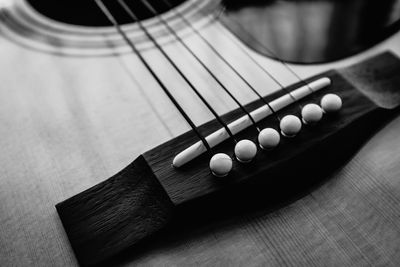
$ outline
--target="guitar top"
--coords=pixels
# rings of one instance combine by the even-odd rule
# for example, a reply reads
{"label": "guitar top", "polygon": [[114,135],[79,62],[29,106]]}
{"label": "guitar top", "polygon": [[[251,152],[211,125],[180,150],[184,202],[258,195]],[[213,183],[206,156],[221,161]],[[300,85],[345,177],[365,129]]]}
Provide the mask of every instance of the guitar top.
{"label": "guitar top", "polygon": [[[400,1],[389,1],[381,5],[354,1],[251,1],[243,7],[242,1],[192,1],[170,0],[112,1],[100,0],[77,3],[70,1],[16,0],[0,2],[0,163],[0,266],[52,265],[61,266],[98,264],[160,266],[170,265],[245,266],[286,265],[339,266],[398,266],[400,262],[400,147],[398,107],[400,100],[400,36],[397,32]],[[279,145],[271,151],[260,148],[257,128],[275,128],[280,139]],[[233,139],[247,139],[256,144],[256,155],[246,164],[238,154]],[[233,164],[224,177],[217,177],[219,169],[210,168],[210,158],[217,153],[226,154]],[[309,102],[325,108],[325,112],[315,124],[304,121],[302,110]],[[342,101],[340,110],[330,114],[320,100],[328,94],[338,95]],[[290,138],[292,128],[281,124],[287,114],[300,118],[301,129]],[[191,155],[190,147],[196,143],[202,150]],[[181,167],[175,162],[180,153],[185,156]],[[241,119],[247,127],[235,128],[235,123]],[[213,140],[218,130],[224,134]]]}

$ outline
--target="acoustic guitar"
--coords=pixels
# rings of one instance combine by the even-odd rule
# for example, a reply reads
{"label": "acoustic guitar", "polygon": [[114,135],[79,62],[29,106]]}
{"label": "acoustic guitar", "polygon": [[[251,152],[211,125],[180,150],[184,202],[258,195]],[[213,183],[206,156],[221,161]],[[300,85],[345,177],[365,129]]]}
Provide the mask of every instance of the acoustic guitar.
{"label": "acoustic guitar", "polygon": [[78,265],[167,266],[400,266],[400,121],[397,108],[400,103],[400,1],[331,1],[133,0],[51,1],[47,0],[0,0],[0,266],[74,266]]}

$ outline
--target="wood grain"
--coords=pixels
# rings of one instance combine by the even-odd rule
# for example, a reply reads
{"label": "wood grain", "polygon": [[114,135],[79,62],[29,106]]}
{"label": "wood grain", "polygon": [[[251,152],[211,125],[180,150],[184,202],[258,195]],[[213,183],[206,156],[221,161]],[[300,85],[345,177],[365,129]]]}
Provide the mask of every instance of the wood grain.
{"label": "wood grain", "polygon": [[[291,202],[303,195],[322,182],[327,175],[347,161],[354,151],[386,120],[394,113],[375,104],[335,72],[331,71],[320,75],[332,79],[332,85],[300,101],[300,105],[320,99],[325,93],[335,93],[341,96],[344,104],[340,112],[330,116],[325,116],[324,120],[314,127],[305,127],[295,139],[283,139],[278,149],[268,153],[260,150],[255,160],[250,164],[241,164],[235,161],[233,170],[229,176],[219,181],[211,174],[208,167],[209,159],[207,154],[194,160],[185,167],[177,169],[171,166],[174,151],[180,151],[196,140],[193,132],[189,132],[170,141],[144,154],[117,175],[57,205],[57,209],[78,259],[82,265],[99,264],[129,248],[163,228],[171,218],[174,224],[181,224],[178,219],[187,217],[198,223],[213,217],[239,215],[261,207],[273,210],[285,203]],[[380,92],[380,100],[398,98],[400,60],[387,52],[347,70],[353,74],[355,80],[373,80],[374,84],[369,91]],[[233,143],[229,140],[216,147],[216,152],[229,153],[232,158]],[[299,108],[297,103],[289,106],[278,113],[281,117],[287,114],[296,114]],[[239,134],[237,138],[256,139],[257,133],[251,128]],[[215,131],[219,126],[216,120],[199,127],[200,131]],[[242,112],[238,109],[223,116],[225,121],[234,120]],[[268,102],[300,85],[296,84],[289,88],[267,97]],[[276,117],[263,120],[259,127],[271,126],[278,123]],[[262,105],[264,101],[260,100],[250,104],[253,108]],[[173,205],[177,208],[175,218],[171,217]],[[382,83],[388,86],[381,90]],[[307,177],[306,181],[297,178]]]}
{"label": "wood grain", "polygon": [[[77,262],[54,205],[110,177],[125,167],[138,155],[162,143],[187,131],[188,127],[134,55],[129,54],[111,28],[91,29],[56,23],[31,12],[30,16],[47,26],[53,27],[57,42],[45,35],[22,31],[19,27],[10,28],[1,15],[0,32],[0,231],[0,266],[77,266]],[[399,136],[400,122],[398,117],[373,136],[352,159],[336,172],[322,185],[300,199],[273,212],[266,207],[238,215],[206,219],[197,224],[189,218],[166,233],[160,234],[137,248],[134,256],[129,251],[111,263],[122,266],[183,266],[194,265],[217,266],[280,266],[361,266],[374,265],[399,266],[399,244],[400,158]],[[255,53],[244,46],[216,20],[200,30],[224,56],[263,94],[270,94],[278,88],[236,48],[240,44],[261,64],[287,85],[297,81],[279,63]],[[218,88],[192,59],[173,41],[167,45],[168,52],[175,58],[221,115],[237,107]],[[185,86],[168,67],[156,52],[149,49],[145,54],[197,123],[202,124],[213,118],[187,90]],[[306,78],[329,69],[347,66],[388,49],[400,56],[400,34],[396,35],[362,53],[338,62],[318,65],[290,65],[301,77]],[[204,47],[196,37],[184,32],[185,39],[217,73],[244,104],[253,101],[254,97],[240,81]],[[29,9],[24,0],[14,0],[15,5]],[[78,39],[82,46],[70,48],[71,41]],[[100,48],[91,44],[100,42],[106,44]],[[81,57],[68,56],[70,50]],[[16,12],[14,20],[23,20]]]}
{"label": "wood grain", "polygon": [[[78,259],[84,266],[99,263],[143,239],[150,236],[163,227],[169,221],[172,214],[172,204],[145,161],[143,157],[139,157],[122,171],[109,179],[56,206],[64,227]],[[87,236],[87,232],[92,233]]]}

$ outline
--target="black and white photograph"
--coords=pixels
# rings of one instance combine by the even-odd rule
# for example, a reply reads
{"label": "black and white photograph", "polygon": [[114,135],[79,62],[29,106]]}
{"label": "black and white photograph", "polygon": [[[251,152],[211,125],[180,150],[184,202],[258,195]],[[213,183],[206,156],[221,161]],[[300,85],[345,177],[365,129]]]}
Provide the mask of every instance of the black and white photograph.
{"label": "black and white photograph", "polygon": [[0,0],[0,267],[50,266],[134,266],[281,267],[333,267],[400,266],[400,0],[45,0]]}

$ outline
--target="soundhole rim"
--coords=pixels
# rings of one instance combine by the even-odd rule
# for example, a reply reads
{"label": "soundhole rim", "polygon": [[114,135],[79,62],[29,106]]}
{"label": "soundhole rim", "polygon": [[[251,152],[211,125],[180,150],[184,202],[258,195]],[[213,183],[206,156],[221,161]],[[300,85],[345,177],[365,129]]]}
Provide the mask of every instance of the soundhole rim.
{"label": "soundhole rim", "polygon": [[[98,7],[94,1],[70,1],[66,0],[62,1],[46,0],[25,0],[28,5],[38,13],[47,18],[60,23],[77,26],[86,27],[109,27],[113,26]],[[120,7],[116,1],[103,0],[103,2],[106,4],[110,11],[117,19],[119,24],[123,25],[132,24],[132,18]],[[171,3],[172,7],[171,9],[160,1],[156,1],[153,3],[156,9],[160,11],[159,14],[164,14],[174,8],[189,1],[190,0],[166,0]],[[154,16],[151,12],[137,1],[135,2],[138,3],[136,13],[141,21],[153,18]],[[131,1],[127,0],[126,3],[134,10],[135,6]]]}
{"label": "soundhole rim", "polygon": [[[32,7],[27,0],[14,0],[13,4],[0,12],[0,19],[3,23],[4,35],[7,39],[24,47],[35,51],[62,56],[94,57],[109,56],[132,53],[132,49],[129,46],[113,26],[102,26],[94,27],[69,24],[54,20],[45,16]],[[203,1],[198,4],[192,4],[197,0],[187,0],[181,5],[175,8],[198,28],[205,27],[214,20],[206,17],[218,7],[220,1],[209,0]],[[129,23],[121,26],[124,31],[131,40],[136,44],[138,49],[142,51],[155,48],[153,44],[146,36],[140,28],[137,23]],[[174,38],[166,28],[162,26],[157,18],[149,18],[142,22],[158,41],[162,45],[173,42]],[[192,33],[183,31],[186,27],[182,19],[173,12],[167,12],[161,15],[170,25],[176,31],[182,31],[181,36],[184,37]]]}

